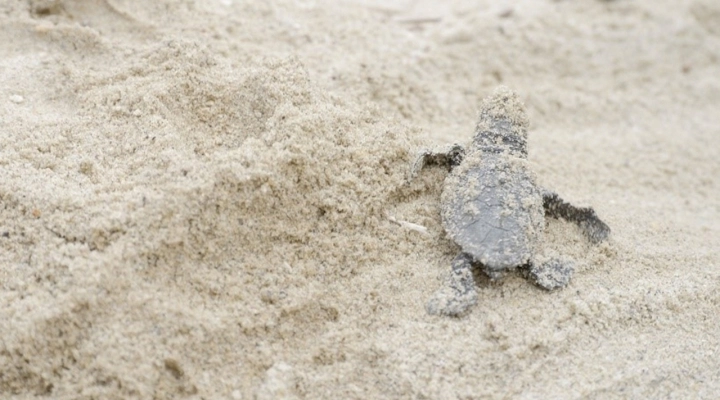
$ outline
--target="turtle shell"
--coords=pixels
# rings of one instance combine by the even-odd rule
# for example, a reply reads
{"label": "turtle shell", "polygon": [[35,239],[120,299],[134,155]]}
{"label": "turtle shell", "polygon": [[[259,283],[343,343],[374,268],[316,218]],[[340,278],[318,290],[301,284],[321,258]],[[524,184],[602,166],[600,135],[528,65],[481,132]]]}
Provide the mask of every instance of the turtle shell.
{"label": "turtle shell", "polygon": [[527,166],[526,160],[510,156],[505,153],[492,154],[476,151],[466,156],[461,165],[455,167],[446,179],[441,199],[443,226],[450,237],[468,254],[491,270],[501,270],[526,264],[534,253],[536,244],[540,241],[544,220],[542,197],[534,176]]}

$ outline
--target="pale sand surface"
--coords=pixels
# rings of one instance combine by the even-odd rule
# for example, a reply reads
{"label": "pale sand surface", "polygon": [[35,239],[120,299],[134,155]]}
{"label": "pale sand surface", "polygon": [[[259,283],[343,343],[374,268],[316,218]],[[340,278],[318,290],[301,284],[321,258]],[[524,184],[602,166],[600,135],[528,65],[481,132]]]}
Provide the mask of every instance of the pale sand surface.
{"label": "pale sand surface", "polygon": [[[133,398],[361,398],[716,398],[720,390],[720,10],[718,1],[452,1],[440,6],[428,1],[243,1],[3,0],[0,6],[0,398],[110,399]],[[592,247],[573,225],[551,221],[547,242],[576,260],[576,273],[568,288],[547,293],[514,273],[496,284],[478,276],[479,304],[462,318],[428,316],[423,305],[440,286],[458,249],[444,237],[438,208],[444,170],[429,167],[410,186],[403,184],[417,148],[469,140],[481,100],[501,83],[515,89],[525,103],[530,117],[530,162],[540,181],[577,205],[592,205],[613,230],[609,242]]]}

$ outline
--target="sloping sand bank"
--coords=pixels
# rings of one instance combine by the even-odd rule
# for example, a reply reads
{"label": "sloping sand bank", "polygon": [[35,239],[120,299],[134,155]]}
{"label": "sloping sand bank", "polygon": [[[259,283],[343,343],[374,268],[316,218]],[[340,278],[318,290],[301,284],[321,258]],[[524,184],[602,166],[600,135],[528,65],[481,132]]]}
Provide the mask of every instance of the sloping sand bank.
{"label": "sloping sand bank", "polygon": [[[0,3],[0,322],[0,398],[262,398],[712,398],[720,392],[720,5],[711,0],[638,2],[632,1],[518,1],[502,3],[455,0],[439,7],[430,1],[280,1],[250,5],[238,1],[29,0]],[[530,161],[541,182],[577,205],[592,205],[613,230],[610,241],[592,247],[574,226],[556,220],[548,224],[548,242],[576,261],[576,273],[568,288],[549,294],[514,273],[498,283],[479,276],[480,303],[464,318],[429,317],[423,306],[441,284],[458,249],[446,238],[439,221],[439,198],[445,171],[431,167],[407,185],[408,170],[418,148],[469,140],[481,100],[501,83],[518,91],[530,115]]]}

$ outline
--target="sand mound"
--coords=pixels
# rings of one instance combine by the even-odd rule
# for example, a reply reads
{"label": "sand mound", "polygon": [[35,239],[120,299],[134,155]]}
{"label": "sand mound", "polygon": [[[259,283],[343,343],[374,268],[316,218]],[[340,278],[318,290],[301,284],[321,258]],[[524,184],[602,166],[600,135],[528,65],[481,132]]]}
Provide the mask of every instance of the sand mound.
{"label": "sand mound", "polygon": [[[198,385],[173,357],[200,337],[248,352],[256,340],[300,335],[305,329],[297,325],[336,320],[340,305],[325,296],[327,284],[392,258],[378,243],[395,239],[386,213],[404,181],[409,161],[408,129],[382,122],[374,110],[349,106],[311,87],[304,67],[295,59],[269,61],[238,71],[220,63],[196,43],[170,41],[128,58],[125,65],[96,73],[74,73],[68,88],[81,113],[64,125],[42,126],[43,134],[55,139],[34,150],[23,141],[6,142],[6,163],[20,170],[5,181],[2,195],[5,249],[16,252],[14,262],[27,264],[9,278],[3,317],[16,318],[11,331],[5,331],[1,364],[12,367],[0,376],[3,392],[57,393],[56,380],[70,384],[62,391],[101,395],[117,389],[126,394],[150,395],[143,388],[168,383],[170,392],[195,392]],[[232,319],[203,313],[204,301],[235,303]],[[240,369],[250,378],[264,361],[247,354],[250,361]],[[21,294],[28,285],[49,287],[35,297]],[[198,374],[209,355],[204,351],[193,356]],[[282,300],[291,306],[268,311],[268,306]],[[22,187],[28,179],[35,179],[38,186]],[[114,351],[131,351],[117,360]],[[147,360],[148,352],[164,356]]]}

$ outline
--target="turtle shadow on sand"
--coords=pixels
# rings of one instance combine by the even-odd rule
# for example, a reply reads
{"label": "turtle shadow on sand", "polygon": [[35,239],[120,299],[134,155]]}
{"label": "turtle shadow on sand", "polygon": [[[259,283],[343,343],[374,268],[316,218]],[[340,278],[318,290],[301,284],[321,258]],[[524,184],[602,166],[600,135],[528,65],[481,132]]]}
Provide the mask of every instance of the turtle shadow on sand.
{"label": "turtle shadow on sand", "polygon": [[448,282],[432,296],[426,305],[427,313],[454,316],[462,315],[477,303],[477,291],[472,272],[473,266],[479,266],[491,280],[500,279],[509,269],[520,268],[525,276],[544,289],[553,290],[567,285],[574,271],[573,261],[544,256],[542,245],[545,217],[560,218],[577,224],[591,243],[600,243],[610,235],[610,228],[599,219],[592,208],[578,208],[564,201],[555,193],[537,186],[535,176],[528,167],[527,135],[528,119],[522,103],[513,91],[501,86],[490,96],[484,100],[473,139],[467,148],[457,144],[439,151],[422,150],[412,167],[410,179],[417,175],[426,164],[446,165],[450,173],[445,180],[441,198],[442,225],[450,238],[462,248],[451,264],[452,269]]}

